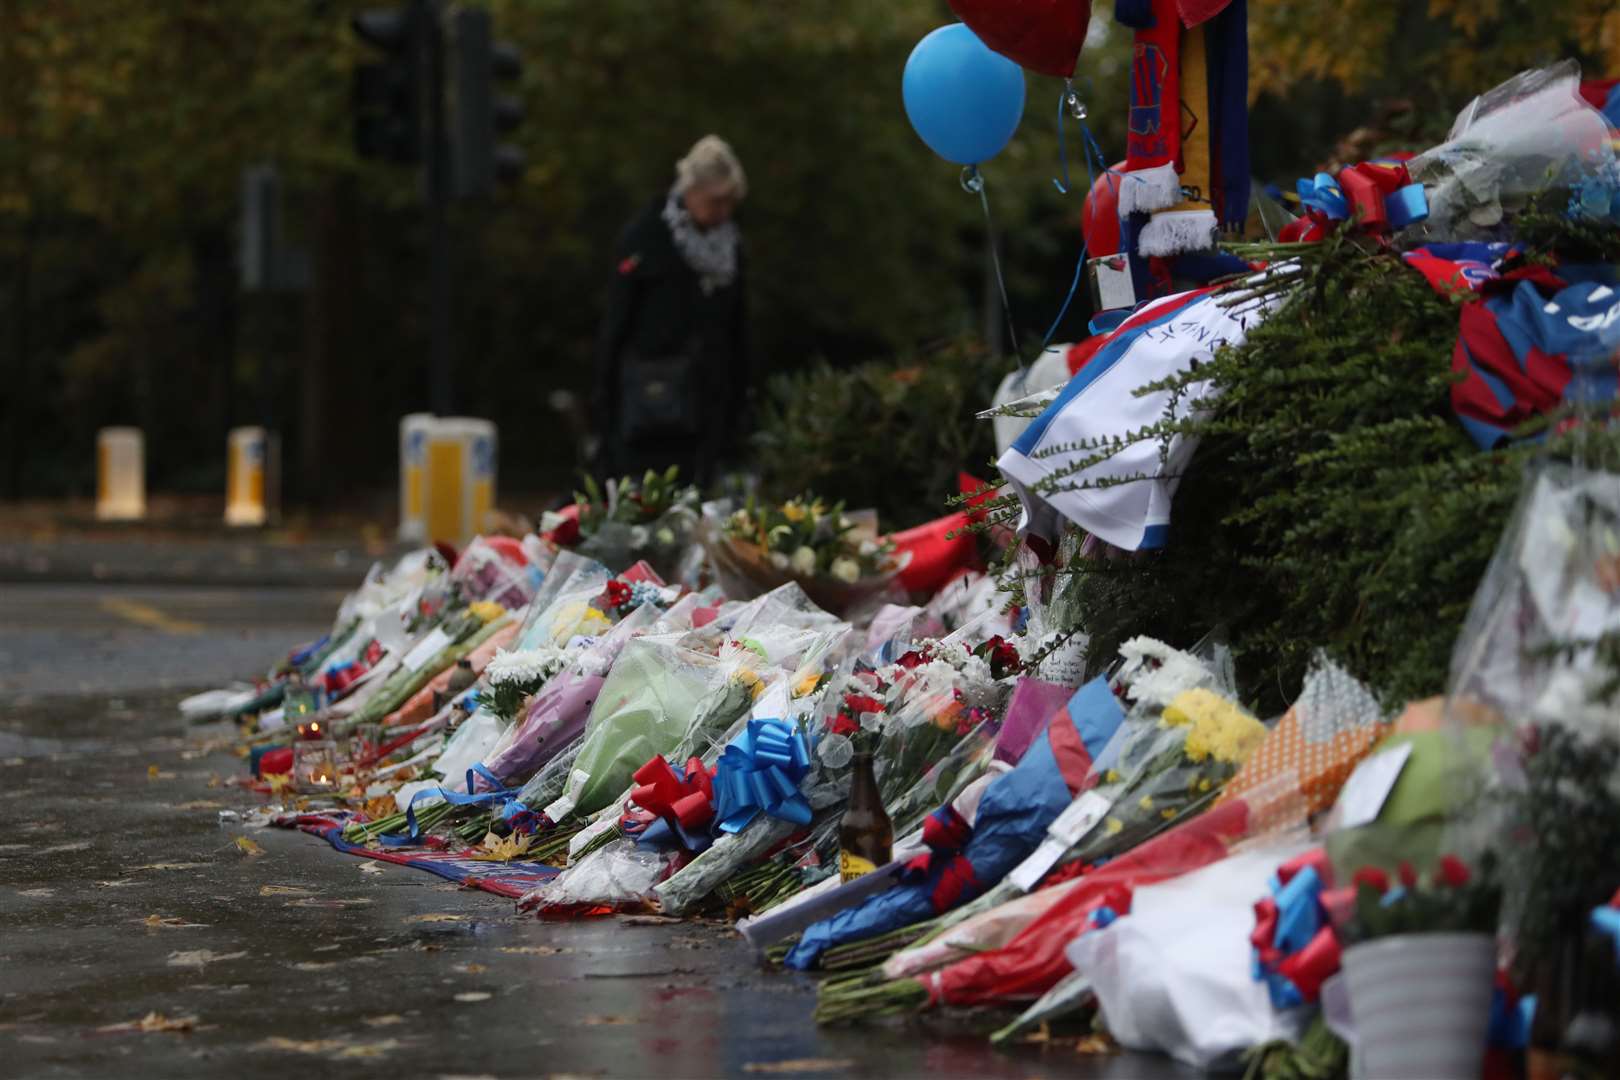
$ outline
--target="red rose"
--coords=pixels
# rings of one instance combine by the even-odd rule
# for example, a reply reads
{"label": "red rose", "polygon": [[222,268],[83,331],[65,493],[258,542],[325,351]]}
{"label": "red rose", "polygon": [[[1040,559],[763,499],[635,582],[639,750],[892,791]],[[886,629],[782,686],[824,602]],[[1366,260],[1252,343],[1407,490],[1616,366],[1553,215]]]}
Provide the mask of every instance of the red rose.
{"label": "red rose", "polygon": [[844,698],[845,708],[851,713],[857,716],[864,713],[881,713],[885,710],[883,703],[875,697],[854,693],[847,693]]}
{"label": "red rose", "polygon": [[1463,861],[1454,855],[1447,854],[1441,857],[1437,873],[1437,879],[1448,887],[1459,888],[1467,884],[1471,876],[1469,869]]}
{"label": "red rose", "polygon": [[609,610],[617,609],[630,601],[632,597],[632,589],[629,584],[614,578],[606,584],[603,594],[604,607]]}
{"label": "red rose", "polygon": [[828,720],[826,725],[828,730],[833,734],[851,736],[860,730],[860,726],[857,720],[845,711],[841,711]]}
{"label": "red rose", "polygon": [[1415,870],[1409,861],[1402,860],[1398,867],[1398,875],[1402,885],[1408,889],[1415,889],[1418,883]]}
{"label": "red rose", "polygon": [[925,662],[925,658],[922,653],[916,650],[911,650],[900,657],[895,663],[904,670],[911,670],[920,666]]}
{"label": "red rose", "polygon": [[1352,883],[1358,887],[1362,885],[1369,885],[1381,894],[1389,889],[1389,877],[1382,869],[1372,866],[1367,866],[1359,869],[1352,875]]}

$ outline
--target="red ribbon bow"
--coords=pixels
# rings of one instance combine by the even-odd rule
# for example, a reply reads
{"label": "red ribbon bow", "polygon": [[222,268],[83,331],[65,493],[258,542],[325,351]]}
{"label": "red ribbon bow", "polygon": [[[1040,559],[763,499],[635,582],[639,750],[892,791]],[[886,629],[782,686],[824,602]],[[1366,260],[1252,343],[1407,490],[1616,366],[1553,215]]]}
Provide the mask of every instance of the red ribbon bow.
{"label": "red ribbon bow", "polygon": [[632,791],[628,801],[642,809],[646,816],[633,815],[645,824],[656,818],[671,819],[683,829],[698,829],[713,819],[713,776],[697,757],[690,758],[686,765],[684,779],[661,755],[651,759],[632,775],[637,785]]}

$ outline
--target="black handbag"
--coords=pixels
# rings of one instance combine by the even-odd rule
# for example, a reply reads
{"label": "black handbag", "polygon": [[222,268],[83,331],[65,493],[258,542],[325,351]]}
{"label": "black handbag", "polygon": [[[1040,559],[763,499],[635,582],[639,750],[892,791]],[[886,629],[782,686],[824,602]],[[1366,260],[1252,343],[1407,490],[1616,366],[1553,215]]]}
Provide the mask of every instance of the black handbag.
{"label": "black handbag", "polygon": [[620,374],[620,435],[625,442],[633,443],[647,440],[696,436],[700,429],[696,358],[689,353],[653,359],[631,356],[625,358]]}

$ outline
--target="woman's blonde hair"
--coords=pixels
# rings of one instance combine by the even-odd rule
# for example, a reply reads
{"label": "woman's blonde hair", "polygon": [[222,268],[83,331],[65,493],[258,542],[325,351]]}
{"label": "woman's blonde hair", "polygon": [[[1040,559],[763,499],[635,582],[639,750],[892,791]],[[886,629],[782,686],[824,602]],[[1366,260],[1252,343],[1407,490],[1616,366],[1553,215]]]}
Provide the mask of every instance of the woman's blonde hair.
{"label": "woman's blonde hair", "polygon": [[709,134],[698,140],[676,164],[676,193],[684,193],[696,185],[730,192],[739,202],[747,196],[747,179],[743,167],[728,143],[717,135]]}

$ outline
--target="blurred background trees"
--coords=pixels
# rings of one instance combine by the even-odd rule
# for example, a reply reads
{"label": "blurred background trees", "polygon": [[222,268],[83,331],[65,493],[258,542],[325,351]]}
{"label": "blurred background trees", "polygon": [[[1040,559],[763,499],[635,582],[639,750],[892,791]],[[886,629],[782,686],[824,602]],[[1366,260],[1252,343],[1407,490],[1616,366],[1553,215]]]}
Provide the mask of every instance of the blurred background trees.
{"label": "blurred background trees", "polygon": [[[352,149],[351,72],[364,53],[348,19],[379,0],[0,0],[0,497],[88,493],[93,482],[95,428],[135,422],[147,431],[149,482],[156,490],[221,491],[224,433],[232,424],[270,422],[284,433],[287,497],[314,506],[392,485],[397,417],[428,403],[425,238],[415,173],[359,160]],[[541,491],[569,486],[576,447],[547,396],[587,385],[600,295],[615,233],[636,209],[666,189],[677,154],[708,130],[729,138],[749,169],[753,193],[742,217],[752,262],[753,335],[761,367],[778,372],[853,365],[916,351],[950,362],[939,341],[1000,336],[979,206],[909,130],[899,100],[900,71],[913,44],[951,16],[943,0],[827,0],[767,5],[744,0],[488,0],[498,33],[523,49],[525,175],[487,202],[455,208],[453,240],[457,409],[501,424],[503,490]],[[1337,6],[1251,0],[1256,172],[1287,183],[1328,156],[1349,130],[1396,116],[1385,135],[1421,141],[1470,96],[1522,68],[1574,54],[1594,73],[1620,73],[1620,17],[1602,0],[1561,3],[1354,0]],[[1018,334],[1028,352],[1054,317],[1073,273],[1084,172],[1072,126],[1068,144],[1073,196],[1056,192],[1058,81],[1031,75],[1024,128],[986,173]],[[237,269],[244,169],[263,163],[279,171],[288,244],[307,256],[306,287],[244,294]],[[1129,41],[1102,4],[1076,81],[1105,154],[1122,156]],[[1082,309],[1059,328],[1058,341],[1084,333]]]}

